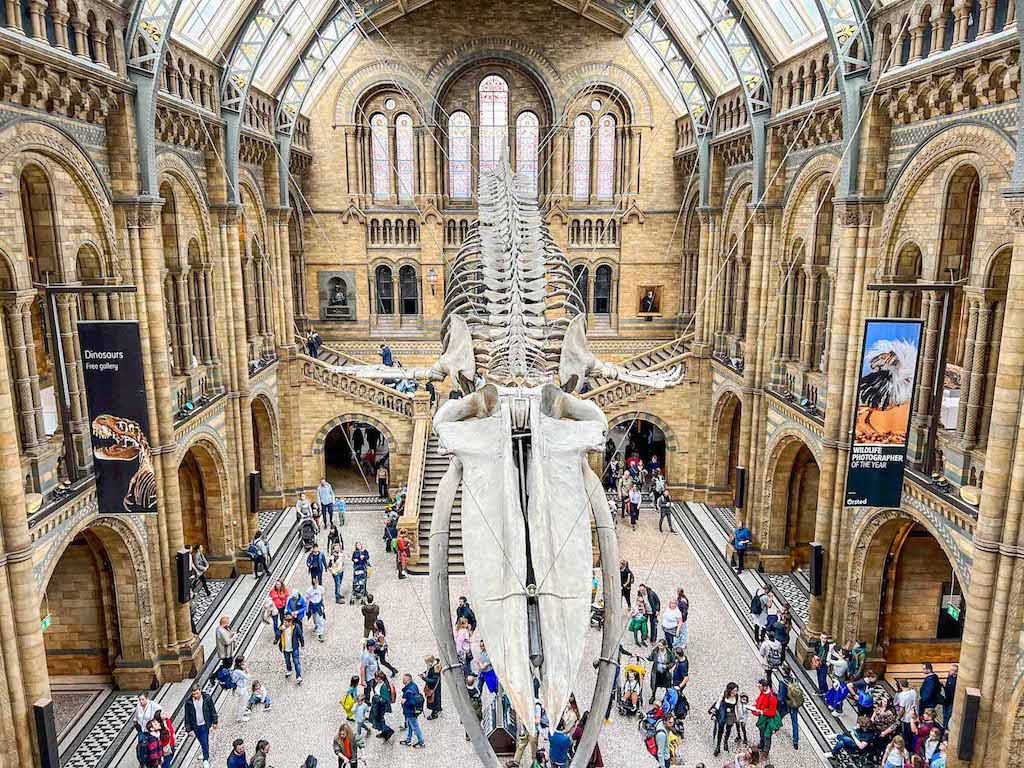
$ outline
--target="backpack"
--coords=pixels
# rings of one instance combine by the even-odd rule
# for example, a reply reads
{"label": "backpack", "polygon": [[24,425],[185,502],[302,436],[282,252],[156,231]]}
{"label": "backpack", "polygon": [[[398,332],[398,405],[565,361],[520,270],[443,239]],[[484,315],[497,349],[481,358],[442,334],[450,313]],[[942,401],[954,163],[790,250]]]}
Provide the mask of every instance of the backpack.
{"label": "backpack", "polygon": [[796,709],[802,707],[805,702],[803,690],[795,680],[787,684],[787,688],[786,703],[789,708]]}
{"label": "backpack", "polygon": [[659,751],[657,743],[656,736],[653,734],[646,737],[645,744],[647,751],[653,756],[657,758]]}
{"label": "backpack", "polygon": [[236,685],[230,670],[223,667],[216,673],[216,680],[224,690],[235,690]]}
{"label": "backpack", "polygon": [[783,659],[783,654],[781,648],[769,647],[767,650],[767,657],[766,661],[770,669],[776,669],[781,666]]}
{"label": "backpack", "polygon": [[413,716],[418,716],[422,714],[424,706],[424,698],[422,694],[418,692],[413,692],[409,699],[408,703],[411,708]]}
{"label": "backpack", "polygon": [[397,701],[396,689],[390,678],[387,678],[386,681],[389,693],[390,700],[393,702]]}
{"label": "backpack", "polygon": [[687,600],[678,605],[681,615],[681,621],[685,623],[688,619],[688,613],[689,605]]}
{"label": "backpack", "polygon": [[751,601],[750,608],[751,615],[758,616],[764,611],[764,604],[762,603],[760,594],[755,594]]}
{"label": "backpack", "polygon": [[674,709],[674,715],[677,720],[682,720],[687,717],[690,707],[686,696],[680,693],[676,702]]}

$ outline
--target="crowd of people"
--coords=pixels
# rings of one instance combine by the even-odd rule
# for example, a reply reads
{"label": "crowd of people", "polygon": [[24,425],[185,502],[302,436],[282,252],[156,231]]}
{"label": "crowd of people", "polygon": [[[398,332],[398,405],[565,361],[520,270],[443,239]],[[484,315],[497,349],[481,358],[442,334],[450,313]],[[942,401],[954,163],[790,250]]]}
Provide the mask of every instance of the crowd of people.
{"label": "crowd of people", "polygon": [[[420,750],[432,736],[430,722],[442,716],[442,662],[434,655],[425,656],[419,669],[404,672],[391,663],[389,639],[380,606],[367,587],[372,555],[359,541],[348,554],[342,533],[346,513],[324,478],[310,498],[303,492],[294,505],[299,520],[313,518],[328,531],[324,549],[317,539],[304,558],[310,587],[290,587],[280,578],[269,587],[264,606],[264,621],[273,626],[272,641],[280,655],[283,678],[301,686],[307,637],[326,640],[330,576],[335,605],[345,604],[344,584],[350,582],[349,603],[359,602],[362,622],[358,664],[339,703],[344,716],[332,743],[339,768],[355,768],[373,738],[386,744],[399,732],[398,744]],[[822,635],[811,660],[817,695],[837,717],[849,706],[856,711],[856,726],[840,736],[832,752],[861,757],[884,768],[945,768],[946,734],[956,683],[955,666],[942,682],[927,663],[920,692],[902,680],[890,698],[868,665],[864,644],[843,648]],[[690,600],[682,587],[664,599],[648,584],[637,581],[627,559],[619,564],[619,584],[629,620],[623,636],[632,639],[632,651],[620,645],[615,674],[615,694],[603,716],[607,722],[616,706],[619,714],[639,722],[644,746],[660,768],[683,764],[685,724],[688,714]],[[715,757],[723,756],[724,768],[771,768],[775,735],[788,729],[794,750],[800,746],[799,715],[809,695],[786,658],[794,628],[791,607],[767,585],[751,597],[750,616],[761,669],[756,689],[745,691],[730,681],[707,711]],[[557,723],[551,723],[537,699],[533,723],[520,723],[511,768],[532,754],[532,768],[565,768],[572,761],[590,716],[573,698]],[[255,679],[239,649],[241,639],[225,615],[215,631],[218,685],[231,696],[235,722],[245,722],[272,707],[268,680]],[[455,645],[465,685],[478,719],[500,689],[469,598],[462,596],[452,621]],[[609,490],[619,516],[635,525],[644,493],[670,501],[657,457],[645,464],[634,451],[627,460],[612,456]],[[158,703],[140,695],[134,715],[139,763],[146,768],[169,768],[179,737]],[[405,578],[413,537],[399,525],[405,502],[405,488],[391,499],[386,476],[379,490],[388,501],[381,519],[383,550],[394,558],[397,578]],[[208,767],[210,732],[218,726],[218,713],[210,694],[195,688],[184,706],[183,728],[200,742],[204,768]],[[235,739],[227,759],[227,768],[266,768],[271,743],[260,738],[248,753],[244,739]],[[209,589],[204,575],[210,563],[199,544],[192,548],[193,589]],[[268,571],[272,558],[266,540],[258,532],[250,551],[256,570]],[[749,533],[737,528],[733,540],[740,570]],[[600,570],[595,568],[592,587],[595,604],[600,591]],[[604,764],[599,746],[587,766],[597,768]]]}

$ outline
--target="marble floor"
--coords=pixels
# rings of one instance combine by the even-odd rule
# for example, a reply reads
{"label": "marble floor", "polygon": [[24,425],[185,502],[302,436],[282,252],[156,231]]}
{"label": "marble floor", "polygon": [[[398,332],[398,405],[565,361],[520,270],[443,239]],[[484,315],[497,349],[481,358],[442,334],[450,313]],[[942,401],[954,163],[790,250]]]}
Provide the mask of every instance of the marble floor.
{"label": "marble floor", "polygon": [[[320,643],[310,630],[302,657],[304,684],[285,679],[282,657],[274,645],[271,627],[263,626],[244,653],[254,676],[265,683],[274,701],[271,711],[256,711],[248,722],[235,723],[235,696],[220,697],[220,726],[212,736],[211,766],[223,766],[234,738],[244,738],[250,756],[258,738],[271,743],[270,763],[278,768],[300,765],[312,753],[323,766],[334,766],[332,739],[344,717],[339,703],[352,675],[357,673],[362,620],[359,606],[328,604],[327,640]],[[684,741],[684,765],[718,766],[726,757],[714,758],[708,709],[729,681],[736,681],[753,699],[760,670],[749,636],[723,602],[719,592],[682,534],[659,533],[652,510],[644,509],[637,532],[620,526],[621,556],[628,559],[638,582],[650,584],[665,599],[682,585],[691,601],[689,621],[691,680],[687,693],[692,707]],[[417,675],[424,670],[423,656],[436,650],[429,617],[429,581],[424,578],[397,579],[391,557],[384,555],[379,515],[374,512],[351,513],[343,533],[348,552],[357,540],[369,548],[375,564],[369,583],[387,627],[390,646],[389,659],[400,671]],[[458,766],[478,764],[454,710],[446,708],[440,719],[423,723],[427,747],[416,751],[400,745],[398,736],[387,744],[370,737],[360,757],[362,766]],[[600,739],[605,765],[627,767],[652,765],[633,720],[613,714]],[[821,765],[821,756],[813,740],[804,736],[799,752],[792,749],[788,722],[776,737],[771,760],[775,765],[802,768]],[[577,697],[584,710],[594,682],[594,669],[585,661],[576,684]],[[179,745],[178,759],[190,766],[202,765],[197,746],[190,738]],[[302,557],[289,576],[289,586],[305,589],[310,585]],[[588,659],[598,658],[600,630],[588,628]],[[464,578],[452,579],[453,600],[470,589]],[[401,712],[396,710],[388,720],[394,728],[401,726]],[[632,652],[641,651],[625,636],[622,644]],[[751,721],[747,732],[757,734]]]}

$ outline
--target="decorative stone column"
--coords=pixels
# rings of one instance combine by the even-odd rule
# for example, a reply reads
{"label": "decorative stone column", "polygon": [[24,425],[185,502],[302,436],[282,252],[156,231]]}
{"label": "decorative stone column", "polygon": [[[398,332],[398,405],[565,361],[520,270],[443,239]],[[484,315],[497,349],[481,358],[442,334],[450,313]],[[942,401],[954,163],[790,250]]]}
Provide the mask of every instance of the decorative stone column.
{"label": "decorative stone column", "polygon": [[47,45],[48,43],[45,26],[45,13],[47,5],[46,0],[28,0],[28,5],[31,28],[30,33],[33,38]]}
{"label": "decorative stone column", "polygon": [[22,17],[20,7],[18,0],[4,0],[6,15],[8,23],[6,28],[17,34],[25,34],[27,31],[22,29],[21,22]]}
{"label": "decorative stone column", "polygon": [[969,397],[964,434],[965,446],[972,449],[977,442],[986,373],[986,359],[990,343],[992,304],[988,299],[983,298],[978,301],[976,339],[974,345]]}
{"label": "decorative stone column", "polygon": [[978,313],[978,301],[975,296],[968,295],[964,297],[968,304],[968,321],[963,369],[961,380],[961,394],[957,417],[957,431],[962,440],[965,432],[967,419],[967,408],[971,385],[971,373],[974,363],[974,349],[976,340]]}
{"label": "decorative stone column", "polygon": [[805,271],[805,297],[803,311],[803,324],[801,332],[801,341],[799,353],[799,359],[802,366],[805,370],[812,369],[813,345],[818,297],[817,295],[820,289],[820,268],[810,268]]}
{"label": "decorative stone column", "polygon": [[172,273],[172,281],[175,294],[177,332],[180,348],[181,372],[186,373],[192,369],[193,349],[192,341],[191,312],[187,282],[187,275],[183,272]]}

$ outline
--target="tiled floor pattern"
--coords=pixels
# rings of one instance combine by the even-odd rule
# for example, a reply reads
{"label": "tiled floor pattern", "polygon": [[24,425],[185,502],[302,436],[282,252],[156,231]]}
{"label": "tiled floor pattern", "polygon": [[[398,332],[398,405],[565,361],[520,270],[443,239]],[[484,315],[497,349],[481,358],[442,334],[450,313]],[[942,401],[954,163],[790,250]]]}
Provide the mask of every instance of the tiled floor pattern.
{"label": "tiled floor pattern", "polygon": [[229,580],[207,580],[210,591],[209,596],[199,585],[193,595],[190,606],[191,613],[194,626],[199,627],[206,623],[207,613],[218,603],[222,592],[233,583]]}
{"label": "tiled floor pattern", "polygon": [[121,741],[121,733],[127,726],[131,713],[135,706],[136,694],[122,693],[112,697],[110,703],[94,725],[92,725],[85,737],[66,761],[62,764],[63,768],[93,768],[99,764],[113,745]]}
{"label": "tiled floor pattern", "polygon": [[91,690],[71,690],[64,691],[52,690],[51,694],[54,710],[55,727],[58,737],[67,730],[69,726],[73,724],[78,717],[94,699],[97,695],[97,691]]}
{"label": "tiled floor pattern", "polygon": [[[333,766],[332,739],[343,718],[339,703],[351,675],[356,673],[362,624],[359,606],[328,604],[327,638],[321,644],[310,630],[303,656],[304,685],[284,678],[282,657],[273,645],[271,628],[262,626],[251,647],[245,651],[252,673],[267,685],[274,702],[271,712],[255,712],[249,722],[235,723],[233,695],[223,697],[220,726],[213,736],[211,765],[223,766],[233,738],[243,737],[250,751],[260,737],[271,741],[271,763],[279,767],[299,765],[308,753],[316,756],[322,766]],[[637,532],[620,527],[620,555],[629,561],[638,582],[650,584],[665,600],[682,585],[691,601],[689,626],[691,678],[688,694],[692,708],[685,741],[685,764],[720,765],[723,759],[712,757],[711,730],[707,710],[730,680],[738,682],[743,690],[753,694],[760,670],[751,645],[685,541],[677,535],[658,534],[654,512],[644,508]],[[347,543],[359,539],[369,546],[374,564],[369,588],[381,605],[381,617],[389,628],[390,660],[398,669],[417,675],[424,670],[423,657],[436,649],[429,618],[429,579],[397,580],[392,560],[383,553],[378,516],[364,514],[351,517],[343,533]],[[428,748],[414,751],[401,746],[396,738],[386,745],[371,737],[361,755],[360,766],[444,767],[478,765],[453,709],[446,709],[440,720],[423,723]],[[651,764],[633,721],[614,714],[600,741],[606,766],[627,768]],[[822,764],[809,741],[797,753],[789,746],[788,724],[776,738],[774,763],[789,768],[808,768]],[[584,661],[575,688],[581,706],[586,709],[596,675],[590,663]],[[600,630],[581,628],[588,635],[587,659],[598,658]],[[306,589],[310,579],[301,563],[289,579],[290,587]],[[451,579],[452,595],[473,594],[464,576]],[[401,714],[396,712],[388,718],[393,727],[401,726]],[[626,649],[647,654],[624,638]],[[189,764],[200,765],[198,755]],[[346,594],[351,571],[345,579]]]}

